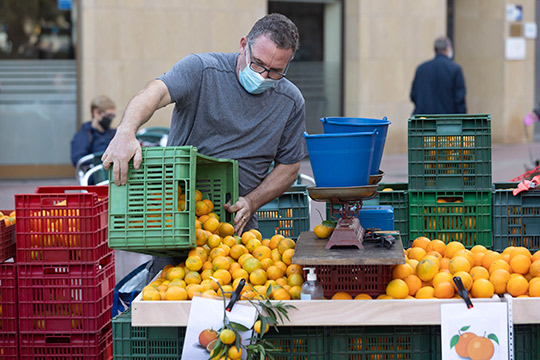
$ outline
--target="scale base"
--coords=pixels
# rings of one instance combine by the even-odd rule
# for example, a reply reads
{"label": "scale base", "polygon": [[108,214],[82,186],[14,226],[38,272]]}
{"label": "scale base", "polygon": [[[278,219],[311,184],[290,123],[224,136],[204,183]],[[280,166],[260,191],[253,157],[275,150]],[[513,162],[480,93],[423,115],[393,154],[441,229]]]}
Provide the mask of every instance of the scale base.
{"label": "scale base", "polygon": [[340,219],[329,240],[324,249],[328,250],[334,247],[356,246],[360,250],[364,249],[363,245],[363,241],[365,232],[364,228],[362,227],[358,218],[351,219]]}

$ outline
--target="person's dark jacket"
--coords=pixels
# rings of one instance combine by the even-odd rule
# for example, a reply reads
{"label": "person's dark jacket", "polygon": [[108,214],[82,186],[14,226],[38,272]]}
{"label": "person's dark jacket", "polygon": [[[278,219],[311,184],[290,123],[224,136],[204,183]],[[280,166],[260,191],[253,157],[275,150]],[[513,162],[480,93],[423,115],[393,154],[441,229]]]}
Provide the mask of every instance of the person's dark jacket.
{"label": "person's dark jacket", "polygon": [[115,135],[116,129],[109,128],[103,134],[91,126],[91,122],[85,122],[81,128],[74,136],[71,143],[71,159],[74,166],[75,166],[80,158],[86,155],[105,151],[110,142]]}
{"label": "person's dark jacket", "polygon": [[466,92],[464,76],[461,67],[446,56],[442,54],[437,54],[435,58],[420,65],[417,68],[411,90],[410,97],[415,106],[413,114],[459,114],[467,112],[465,98]]}

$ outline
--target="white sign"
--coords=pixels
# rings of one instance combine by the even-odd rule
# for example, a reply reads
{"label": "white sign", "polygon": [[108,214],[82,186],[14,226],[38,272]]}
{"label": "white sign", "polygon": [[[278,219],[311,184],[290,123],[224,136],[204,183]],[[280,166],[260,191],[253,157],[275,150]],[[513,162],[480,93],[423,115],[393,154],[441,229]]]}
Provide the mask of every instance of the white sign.
{"label": "white sign", "polygon": [[526,22],[524,25],[524,37],[528,39],[536,39],[537,35],[537,24],[534,22]]}
{"label": "white sign", "polygon": [[[198,296],[194,296],[191,302],[190,310],[182,354],[182,359],[199,360],[205,360],[209,359],[209,352],[199,344],[199,335],[203,330],[211,328],[217,331],[223,327],[224,307],[223,299],[215,299]],[[255,322],[257,313],[256,308],[248,302],[246,304],[237,302],[232,309],[227,315],[229,320],[243,325],[248,328],[252,328]],[[242,342],[245,346],[249,344],[248,338],[252,337],[252,330],[244,332],[239,332],[242,338]],[[243,351],[242,359],[246,359],[247,352]]]}
{"label": "white sign", "polygon": [[522,5],[508,4],[506,6],[506,20],[510,22],[521,21],[523,18],[523,14]]}
{"label": "white sign", "polygon": [[441,304],[441,338],[442,360],[461,360],[472,357],[471,355],[483,354],[483,359],[503,360],[508,359],[508,332],[507,303],[476,303],[473,308],[468,310],[464,302],[454,304]]}
{"label": "white sign", "polygon": [[505,58],[508,60],[524,60],[526,56],[526,43],[525,38],[521,37],[511,37],[506,39],[505,48]]}

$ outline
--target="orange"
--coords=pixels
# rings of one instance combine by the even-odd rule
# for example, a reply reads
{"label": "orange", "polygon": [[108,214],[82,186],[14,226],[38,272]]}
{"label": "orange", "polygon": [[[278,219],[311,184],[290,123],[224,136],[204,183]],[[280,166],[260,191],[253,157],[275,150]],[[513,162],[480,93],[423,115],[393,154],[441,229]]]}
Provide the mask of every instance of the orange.
{"label": "orange", "polygon": [[187,300],[188,296],[187,291],[183,288],[179,286],[171,286],[165,291],[165,295],[164,300]]}
{"label": "orange", "polygon": [[[538,281],[530,281],[529,284],[529,296],[534,297],[540,297],[540,281],[537,280]],[[535,278],[538,279],[540,280],[540,278]]]}
{"label": "orange", "polygon": [[485,252],[475,252],[477,253],[473,253],[474,263],[473,267],[474,266],[482,266],[482,260],[485,254]]}
{"label": "orange", "polygon": [[[535,260],[531,265],[529,270],[530,274],[534,277],[540,276],[540,260]],[[534,259],[534,256],[533,257]]]}
{"label": "orange", "polygon": [[302,275],[300,274],[292,274],[292,275],[288,277],[288,283],[291,287],[294,286],[300,286],[303,284],[304,280]]}
{"label": "orange", "polygon": [[279,243],[284,237],[284,236],[280,234],[276,234],[270,238],[270,242],[268,247],[273,250],[273,249],[277,249],[277,247]]}
{"label": "orange", "polygon": [[371,300],[373,299],[371,295],[363,293],[360,293],[354,297],[354,300]]}
{"label": "orange", "polygon": [[494,285],[494,290],[496,294],[503,294],[506,292],[507,282],[508,282],[510,278],[510,274],[507,270],[503,269],[499,269],[494,271],[490,275],[490,279],[489,277],[490,282]]}
{"label": "orange", "polygon": [[237,260],[238,263],[243,266],[243,264],[247,259],[252,258],[254,257],[248,252],[249,253],[242,254]]}
{"label": "orange", "polygon": [[399,264],[394,266],[392,270],[392,278],[395,279],[403,279],[409,275],[413,274],[413,268],[407,263],[403,264]]}
{"label": "orange", "polygon": [[234,233],[234,228],[232,224],[223,222],[224,223],[220,223],[218,230],[219,235],[224,238],[228,236],[232,236]]}
{"label": "orange", "polygon": [[434,276],[438,273],[439,270],[436,263],[429,259],[426,259],[419,262],[416,268],[416,275],[423,281],[428,281],[432,280]]}
{"label": "orange", "polygon": [[291,265],[292,263],[292,257],[294,256],[295,250],[296,249],[288,249],[284,251],[282,255],[282,261],[287,265]]}
{"label": "orange", "polygon": [[456,256],[450,259],[448,270],[449,269],[452,274],[455,274],[456,272],[463,271],[467,272],[470,270],[471,266],[470,262],[464,257],[462,256]]}
{"label": "orange", "polygon": [[[257,320],[254,325],[253,328],[256,333],[261,334],[262,323],[261,320]],[[269,326],[267,322],[264,333],[267,333],[269,329]]]}
{"label": "orange", "polygon": [[531,265],[531,261],[530,258],[523,254],[517,254],[512,257],[511,256],[510,265],[512,272],[521,274],[525,274],[528,272]]}
{"label": "orange", "polygon": [[251,239],[257,239],[256,235],[253,232],[247,231],[241,235],[241,240],[244,245]]}
{"label": "orange", "polygon": [[274,265],[271,265],[266,271],[268,275],[268,279],[275,280],[276,280],[284,276],[284,273],[281,268],[278,267]]}
{"label": "orange", "polygon": [[184,280],[188,285],[191,284],[200,284],[202,280],[202,279],[199,273],[195,271],[190,271],[188,272],[187,272],[184,278]]}
{"label": "orange", "polygon": [[480,279],[475,280],[471,289],[471,293],[474,298],[491,298],[494,294],[494,285],[488,280],[484,278],[480,278]]}
{"label": "orange", "polygon": [[210,255],[210,259],[212,259],[212,260],[218,256],[227,256],[226,251],[223,249],[219,247],[217,247],[212,249],[211,248]]}
{"label": "orange", "polygon": [[462,249],[455,252],[453,257],[460,256],[464,257],[465,258],[469,261],[470,265],[470,267],[473,267],[474,265],[474,255],[470,250],[466,249]]}
{"label": "orange", "polygon": [[291,300],[291,297],[288,291],[282,288],[273,291],[272,296],[274,300]]}
{"label": "orange", "polygon": [[189,256],[186,260],[186,267],[191,271],[199,271],[202,267],[202,263],[203,265],[202,259],[198,256]]}
{"label": "orange", "polygon": [[384,294],[379,295],[376,299],[378,300],[382,300],[393,299],[391,296]]}
{"label": "orange", "polygon": [[291,276],[289,275],[297,273],[299,274],[303,274],[303,267],[297,264],[290,264],[287,268],[286,272],[286,276]]}
{"label": "orange", "polygon": [[532,256],[530,252],[527,248],[523,247],[515,247],[511,254],[511,258],[515,257],[516,255],[521,254],[526,256],[530,259]]}
{"label": "orange", "polygon": [[198,246],[202,246],[206,244],[208,239],[208,235],[207,235],[206,231],[203,230],[199,228],[197,229],[196,230],[196,245]]}
{"label": "orange", "polygon": [[173,268],[174,266],[175,265],[168,264],[163,267],[163,268],[160,275],[161,278],[166,278],[169,270]]}
{"label": "orange", "polygon": [[208,214],[211,210],[209,209],[208,204],[201,200],[202,201],[197,201],[195,204],[195,212],[197,216],[200,216]]}
{"label": "orange", "polygon": [[142,296],[142,300],[147,301],[152,301],[161,300],[161,296],[158,290],[154,288],[155,289],[150,289],[144,290]]}
{"label": "orange", "polygon": [[236,335],[234,331],[230,329],[225,329],[221,331],[219,335],[219,338],[223,344],[230,344],[234,343],[236,339]]}
{"label": "orange", "polygon": [[213,277],[219,280],[221,285],[226,285],[230,284],[232,277],[230,273],[227,270],[221,269],[214,271]]}
{"label": "orange", "polygon": [[426,237],[424,237],[420,236],[422,237],[418,237],[412,241],[412,247],[419,247],[423,249],[427,252],[428,251],[427,248],[431,240]]}
{"label": "orange", "polygon": [[213,234],[209,236],[207,240],[207,245],[212,249],[216,248],[217,247],[222,243],[222,239],[219,235],[215,234]]}
{"label": "orange", "polygon": [[288,238],[283,238],[279,243],[277,248],[280,254],[283,255],[284,252],[288,249],[294,249],[296,244],[295,243],[292,239]]}
{"label": "orange", "polygon": [[258,246],[251,251],[252,255],[257,259],[260,261],[263,259],[267,258],[271,258],[271,249],[268,247],[261,245],[262,246]]}
{"label": "orange", "polygon": [[249,275],[246,270],[245,270],[241,268],[236,270],[230,275],[232,275],[232,279],[236,280],[238,278],[243,278],[247,280],[249,280]]}
{"label": "orange", "polygon": [[228,235],[222,238],[222,244],[224,244],[231,248],[236,245],[236,239],[232,236]]}
{"label": "orange", "polygon": [[498,259],[493,261],[489,268],[489,272],[491,273],[496,270],[498,269],[502,269],[506,270],[510,272],[510,266],[507,262],[502,259]]}
{"label": "orange", "polygon": [[221,269],[229,270],[230,266],[230,264],[226,257],[224,256],[217,256],[212,260],[213,270],[215,271]]}
{"label": "orange", "polygon": [[424,286],[418,290],[415,296],[416,299],[429,299],[434,297],[434,288],[430,286]]}
{"label": "orange", "polygon": [[427,252],[434,251],[438,252],[441,256],[445,256],[445,252],[446,244],[442,241],[438,239],[433,239],[435,240],[431,240],[426,249]]}
{"label": "orange", "polygon": [[351,295],[345,292],[337,292],[332,296],[331,300],[351,300],[353,299]]}
{"label": "orange", "polygon": [[249,232],[251,232],[256,235],[256,238],[260,241],[262,241],[262,234],[256,229],[250,229]]}
{"label": "orange", "polygon": [[182,280],[184,278],[185,274],[185,272],[183,268],[181,267],[174,267],[170,269],[167,274],[167,280],[171,280],[178,279]]}
{"label": "orange", "polygon": [[488,250],[484,255],[484,257],[482,259],[482,266],[487,269],[489,270],[489,269],[491,265],[495,260],[500,259],[502,255],[492,250]]}
{"label": "orange", "polygon": [[478,280],[479,279],[484,279],[489,280],[490,274],[488,270],[481,266],[474,266],[469,272],[474,281]]}
{"label": "orange", "polygon": [[282,270],[284,274],[285,272],[286,274],[287,266],[287,265],[281,261],[275,261],[274,264],[274,266],[276,266]]}
{"label": "orange", "polygon": [[197,294],[198,294],[202,295],[205,290],[204,287],[199,284],[191,284],[186,287],[187,294],[189,299],[193,299],[193,297]]}
{"label": "orange", "polygon": [[206,261],[208,258],[208,254],[204,247],[200,246],[197,246],[189,251],[188,256],[198,256],[202,259],[200,260]]}
{"label": "orange", "polygon": [[236,360],[241,358],[242,354],[242,349],[235,346],[232,346],[228,349],[227,354],[228,358],[232,360]]}
{"label": "orange", "polygon": [[219,220],[214,217],[209,217],[203,224],[203,228],[206,230],[213,232],[211,233],[215,233],[219,230],[218,229],[220,226]]}
{"label": "orange", "polygon": [[453,282],[452,277],[452,275],[448,272],[440,272],[436,274],[432,281],[433,287],[437,286],[439,283],[444,282]]}
{"label": "orange", "polygon": [[[469,292],[472,287],[473,281],[472,276],[467,272],[463,271],[459,271],[454,274],[453,273],[454,277],[460,277],[464,287],[465,287]],[[457,286],[456,289],[457,291]]]}
{"label": "orange", "polygon": [[281,261],[281,255],[278,250],[277,248],[271,251],[271,257],[274,262],[279,261]]}
{"label": "orange", "polygon": [[471,360],[487,360],[492,359],[494,352],[494,346],[492,342],[489,338],[477,336],[470,340],[467,346],[467,350],[468,356]]}
{"label": "orange", "polygon": [[459,250],[465,249],[465,247],[462,243],[455,241],[451,241],[446,245],[445,252],[445,257],[452,258],[453,258],[455,253]]}
{"label": "orange", "polygon": [[455,290],[452,282],[447,281],[443,281],[434,286],[434,297],[441,299],[448,299],[453,297],[455,292]]}
{"label": "orange", "polygon": [[408,264],[413,268],[414,274],[416,271],[416,267],[419,261],[414,259],[407,259],[406,262]]}
{"label": "orange", "polygon": [[262,265],[259,260],[253,257],[250,257],[245,260],[242,265],[243,269],[244,269],[250,274],[254,271],[262,268]]}
{"label": "orange", "polygon": [[267,279],[267,273],[262,269],[256,269],[250,273],[249,278],[250,283],[254,285],[262,285],[266,283]]}
{"label": "orange", "polygon": [[[218,247],[224,250],[225,251],[225,255],[223,256],[229,257],[230,251],[230,247],[222,243],[218,246]],[[234,259],[230,258],[233,261],[234,263]]]}
{"label": "orange", "polygon": [[253,253],[254,249],[258,247],[262,246],[262,245],[261,241],[255,238],[256,239],[250,239],[245,245],[249,252],[252,253]]}
{"label": "orange", "polygon": [[211,268],[206,268],[208,269],[204,269],[200,274],[202,280],[208,280],[213,276],[214,270]]}
{"label": "orange", "polygon": [[325,239],[330,237],[330,236],[333,232],[334,228],[332,227],[327,226],[323,224],[319,224],[314,227],[313,231],[317,238],[321,239]]}
{"label": "orange", "polygon": [[249,254],[249,252],[245,246],[241,244],[236,244],[231,247],[229,255],[234,259],[237,260],[242,256],[240,255]]}
{"label": "orange", "polygon": [[440,259],[440,269],[448,269],[449,265],[450,259],[446,257],[442,257],[444,258]]}
{"label": "orange", "polygon": [[532,255],[531,260],[531,262],[533,262],[537,260],[540,260],[540,250],[538,250]]}
{"label": "orange", "polygon": [[408,286],[406,282],[400,279],[395,279],[390,281],[386,287],[386,294],[390,296],[395,299],[404,299],[408,294],[409,296],[409,290]]}
{"label": "orange", "polygon": [[529,285],[528,281],[522,275],[518,274],[519,275],[512,278],[512,277],[508,280],[507,287],[507,292],[511,294],[512,296],[516,297],[518,296],[527,294]]}
{"label": "orange", "polygon": [[484,253],[488,251],[488,250],[485,246],[478,244],[480,245],[476,245],[474,246],[469,250],[473,253]]}
{"label": "orange", "polygon": [[423,248],[419,247],[413,247],[408,249],[408,254],[407,254],[409,259],[414,259],[418,261],[422,260],[422,259],[426,254],[427,253]]}
{"label": "orange", "polygon": [[465,358],[469,358],[469,353],[468,355],[467,347],[472,338],[476,338],[477,335],[471,332],[467,332],[462,334],[461,334],[455,348],[456,348],[456,352],[460,357]]}
{"label": "orange", "polygon": [[260,260],[262,267],[262,269],[266,270],[275,263],[274,262],[272,259],[268,258],[263,258],[265,259]]}
{"label": "orange", "polygon": [[426,255],[422,260],[424,260],[428,259],[432,261],[436,264],[438,269],[440,268],[440,261],[439,259],[441,258],[439,254],[437,253],[436,253],[438,256],[427,254]]}

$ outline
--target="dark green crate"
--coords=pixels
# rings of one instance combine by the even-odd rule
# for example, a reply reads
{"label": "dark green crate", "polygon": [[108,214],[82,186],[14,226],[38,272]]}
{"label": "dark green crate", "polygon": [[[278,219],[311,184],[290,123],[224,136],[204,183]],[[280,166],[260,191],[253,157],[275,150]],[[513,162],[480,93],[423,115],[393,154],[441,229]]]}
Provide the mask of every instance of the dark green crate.
{"label": "dark green crate", "polygon": [[416,115],[409,119],[408,126],[408,162],[409,190],[421,191],[430,190],[473,190],[482,191],[491,189],[492,176],[491,155],[491,116],[487,114],[478,114],[476,115]]}
{"label": "dark green crate", "polygon": [[519,324],[513,326],[514,332],[514,359],[525,360],[536,360],[540,359],[540,324]]}
{"label": "dark green crate", "polygon": [[425,360],[432,359],[432,326],[355,326],[353,327],[335,327],[329,328],[328,338],[330,350],[329,355],[327,359],[333,360],[368,359],[408,359]]}
{"label": "dark green crate", "polygon": [[113,354],[115,360],[130,359],[147,359],[176,360],[180,359],[182,354],[186,327],[131,327],[131,308],[112,319],[113,333]]}
{"label": "dark green crate", "polygon": [[258,217],[259,230],[264,238],[270,238],[277,233],[296,241],[300,233],[304,231],[309,231],[310,224],[309,217],[309,199],[306,185],[294,185],[281,195],[272,201],[259,208],[256,213]]}
{"label": "dark green crate", "polygon": [[299,359],[320,360],[324,360],[328,359],[327,355],[328,351],[326,343],[326,332],[324,327],[310,326],[312,327],[279,327],[279,333],[272,328],[263,336],[277,348],[277,352],[273,354],[275,360],[294,360]]}
{"label": "dark green crate", "polygon": [[512,190],[517,187],[518,183],[495,183],[493,191],[493,250],[502,251],[508,246],[525,247],[533,252],[540,249],[540,189],[533,189],[521,192],[514,197]]}
{"label": "dark green crate", "polygon": [[[109,248],[154,255],[181,256],[185,254],[185,250],[196,246],[195,227],[195,189],[200,190],[205,198],[210,199],[214,205],[214,212],[220,216],[221,221],[230,222],[230,216],[222,206],[230,199],[234,203],[238,198],[238,164],[236,160],[214,158],[199,154],[196,148],[191,146],[181,147],[146,147],[142,149],[143,160],[139,169],[134,169],[131,161],[126,186],[114,186],[112,169],[110,173],[109,198]],[[178,201],[181,191],[185,196],[185,209],[179,208]]]}
{"label": "dark green crate", "polygon": [[467,249],[477,245],[482,245],[490,249],[492,248],[492,196],[491,191],[409,191],[409,209],[410,239],[414,239],[420,236],[424,236],[432,240],[439,239],[445,242],[456,241],[463,243]]}

